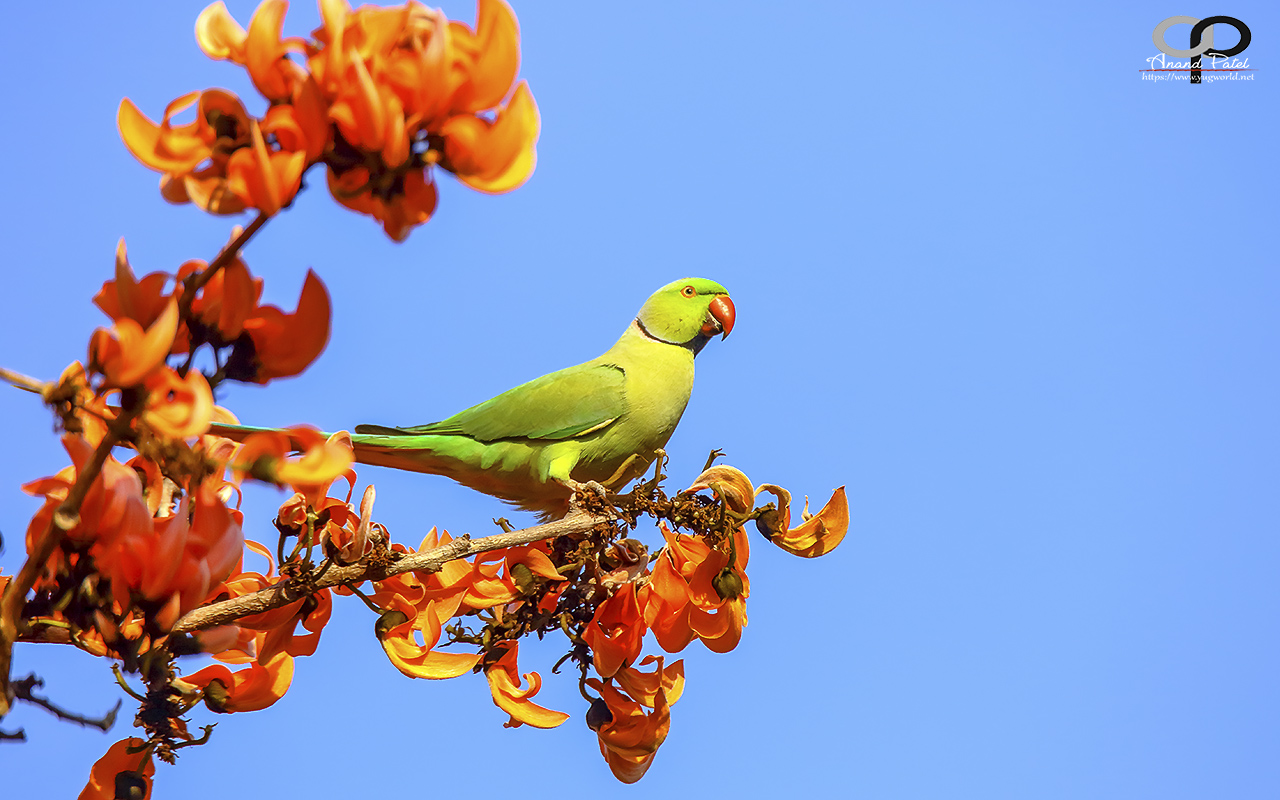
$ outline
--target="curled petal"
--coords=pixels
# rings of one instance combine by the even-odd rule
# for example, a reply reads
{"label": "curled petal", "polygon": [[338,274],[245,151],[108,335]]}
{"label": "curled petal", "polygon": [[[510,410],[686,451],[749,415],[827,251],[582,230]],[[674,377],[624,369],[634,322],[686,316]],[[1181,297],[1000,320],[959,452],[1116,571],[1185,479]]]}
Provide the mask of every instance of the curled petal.
{"label": "curled petal", "polygon": [[327,344],[329,338],[331,309],[328,293],[323,283],[313,271],[309,270],[294,314],[286,314],[275,306],[261,306],[254,316],[245,321],[244,327],[253,342],[255,367],[247,377],[261,384],[273,378],[297,375],[319,356]]}
{"label": "curled petal", "polygon": [[246,32],[234,19],[225,7],[223,0],[218,0],[201,11],[197,19],[195,31],[198,45],[208,57],[219,60],[243,61],[243,51],[247,36]]}
{"label": "curled petal", "polygon": [[117,123],[122,139],[132,155],[150,169],[170,173],[186,173],[210,156],[210,146],[197,133],[197,125],[193,123],[174,129],[170,121],[171,117],[193,104],[200,95],[196,91],[172,101],[166,108],[161,121],[158,125],[145,116],[128,98],[122,99],[118,112]]}
{"label": "curled petal", "polygon": [[477,21],[474,36],[463,26],[456,23],[451,26],[451,32],[456,48],[469,50],[474,54],[467,70],[467,81],[459,91],[454,105],[458,110],[471,113],[496,107],[507,95],[517,75],[520,60],[518,24],[514,12],[504,0],[478,0]]}
{"label": "curled petal", "polygon": [[809,515],[807,498],[802,514],[803,524],[790,530],[790,493],[782,487],[764,483],[758,491],[771,493],[777,498],[779,507],[776,511],[766,513],[757,520],[757,527],[775,544],[794,555],[809,558],[817,557],[828,553],[841,543],[848,531],[849,521],[848,505],[844,487],[839,487],[817,515]]}
{"label": "curled petal", "polygon": [[291,684],[294,668],[292,656],[282,652],[263,664],[253,662],[247,667],[234,672],[220,664],[209,666],[182,680],[186,684],[204,689],[206,706],[217,713],[229,713],[261,710],[272,705],[286,693]]}
{"label": "curled petal", "polygon": [[509,192],[523,184],[533,172],[536,160],[536,145],[540,124],[537,106],[525,82],[521,82],[507,105],[500,110],[493,122],[466,115],[453,116],[442,126],[441,133],[445,138],[443,167],[455,173],[462,182],[476,190],[493,194]]}
{"label": "curled petal", "polygon": [[503,726],[514,727],[526,724],[543,729],[557,727],[567,719],[570,715],[543,707],[531,701],[541,688],[541,679],[538,673],[525,673],[524,678],[528,683],[528,688],[520,689],[516,659],[518,646],[513,644],[498,661],[489,666],[485,672],[495,704],[510,715],[510,720]]}
{"label": "curled petal", "polygon": [[197,370],[190,371],[185,379],[179,377],[175,370],[166,367],[154,373],[146,382],[147,405],[142,417],[152,429],[161,435],[176,439],[186,439],[201,435],[207,431],[212,420],[214,405],[211,390],[205,376]]}
{"label": "curled petal", "polygon": [[683,493],[689,493],[707,489],[717,489],[731,510],[740,513],[746,513],[753,509],[755,493],[749,478],[738,469],[727,465],[714,465],[703,471]]}

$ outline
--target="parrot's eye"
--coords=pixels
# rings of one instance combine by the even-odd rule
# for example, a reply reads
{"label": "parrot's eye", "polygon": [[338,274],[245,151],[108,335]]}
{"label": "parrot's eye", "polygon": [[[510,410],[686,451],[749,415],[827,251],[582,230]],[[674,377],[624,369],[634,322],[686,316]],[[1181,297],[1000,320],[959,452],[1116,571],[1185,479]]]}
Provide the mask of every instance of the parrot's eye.
{"label": "parrot's eye", "polygon": [[693,286],[687,284],[682,290],[682,294],[686,297],[695,297],[696,291]]}

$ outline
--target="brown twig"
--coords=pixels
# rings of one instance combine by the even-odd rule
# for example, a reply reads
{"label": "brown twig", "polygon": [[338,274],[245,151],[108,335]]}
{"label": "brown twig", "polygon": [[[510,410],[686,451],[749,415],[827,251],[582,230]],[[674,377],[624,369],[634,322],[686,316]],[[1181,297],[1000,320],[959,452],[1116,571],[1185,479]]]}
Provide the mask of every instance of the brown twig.
{"label": "brown twig", "polygon": [[190,633],[284,606],[320,589],[349,583],[357,585],[366,580],[380,580],[411,571],[437,571],[447,562],[482,552],[522,545],[567,534],[586,532],[595,526],[610,521],[608,516],[576,511],[563,519],[528,528],[476,539],[463,537],[441,546],[404,557],[388,565],[357,564],[343,567],[332,567],[317,580],[307,583],[284,582],[257,592],[194,609],[178,620],[172,633]]}
{"label": "brown twig", "polygon": [[14,695],[16,699],[23,700],[43,708],[62,720],[79,724],[86,727],[94,727],[106,732],[113,726],[122,701],[118,701],[114,708],[99,718],[92,718],[63,709],[47,699],[33,694],[35,689],[43,686],[43,681],[33,674],[13,683]]}
{"label": "brown twig", "polygon": [[123,413],[109,428],[84,468],[78,471],[77,478],[66,498],[54,512],[45,533],[17,574],[7,585],[0,599],[0,717],[6,715],[11,707],[13,692],[9,679],[13,646],[20,628],[19,620],[26,595],[67,532],[78,524],[80,507],[97,477],[111,450],[127,431],[140,410],[140,406]]}
{"label": "brown twig", "polygon": [[203,271],[187,279],[184,290],[179,300],[179,310],[183,319],[187,318],[196,294],[215,274],[230,263],[249,240],[271,216],[261,211],[256,218],[234,239],[224,247]]}
{"label": "brown twig", "polygon": [[17,388],[38,394],[43,394],[46,383],[10,370],[0,367],[0,379]]}

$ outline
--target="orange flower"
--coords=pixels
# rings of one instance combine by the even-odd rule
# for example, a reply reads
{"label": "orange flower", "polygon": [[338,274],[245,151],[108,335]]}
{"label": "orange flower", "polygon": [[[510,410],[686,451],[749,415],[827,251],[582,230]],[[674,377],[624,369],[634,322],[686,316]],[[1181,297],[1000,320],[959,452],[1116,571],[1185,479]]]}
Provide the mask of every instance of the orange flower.
{"label": "orange flower", "polygon": [[256,88],[269,100],[282,101],[291,99],[295,85],[306,76],[302,67],[288,59],[288,52],[303,52],[304,42],[296,38],[282,40],[283,19],[288,6],[287,0],[265,0],[254,13],[247,33],[229,14],[222,0],[217,1],[203,10],[197,19],[196,28],[197,43],[209,58],[231,61],[246,68]]}
{"label": "orange flower", "polygon": [[[117,539],[124,534],[151,530],[151,515],[138,474],[109,455],[81,504],[78,523],[67,532],[67,540],[77,544],[97,543],[99,549],[110,551]],[[27,553],[31,553],[47,531],[55,510],[66,497],[76,477],[77,471],[85,466],[92,456],[94,449],[83,437],[64,433],[61,441],[75,465],[59,472],[57,476],[41,479],[24,485],[22,489],[29,494],[45,496],[45,504],[32,519],[27,536]]]}
{"label": "orange flower", "polygon": [[96,393],[89,385],[88,373],[79,361],[73,361],[63,372],[55,385],[46,389],[43,396],[51,403],[53,398],[57,398],[70,407],[73,420],[68,419],[65,430],[69,433],[79,433],[95,448],[106,434],[108,423],[116,418],[118,408],[108,407],[108,399],[114,392]]}
{"label": "orange flower", "polygon": [[429,220],[438,205],[438,191],[435,183],[424,169],[411,170],[395,178],[388,190],[375,192],[370,188],[373,182],[366,167],[354,167],[338,176],[331,169],[328,174],[328,186],[335,199],[348,208],[373,217],[382,223],[386,234],[396,241],[404,241],[413,228]]}
{"label": "orange flower", "polygon": [[663,693],[670,704],[676,703],[682,694],[685,681],[683,660],[676,661],[669,667],[664,668],[663,657],[650,655],[641,660],[640,665],[657,664],[652,672],[645,673],[634,667],[623,667],[614,677],[619,685],[632,697],[649,708],[654,708],[659,693]]}
{"label": "orange flower", "polygon": [[[291,606],[296,606],[295,613],[285,622],[266,632],[258,654],[258,661],[268,662],[278,653],[283,652],[295,657],[314,655],[324,627],[329,621],[332,611],[331,591],[326,588],[309,595]],[[309,633],[302,635],[296,634],[296,627],[300,622]]]}
{"label": "orange flower", "polygon": [[[191,687],[203,689],[205,702],[210,709],[218,713],[257,711],[271,706],[286,693],[291,684],[294,670],[293,657],[281,651],[263,663],[254,661],[247,667],[234,672],[220,664],[210,665],[186,678],[178,679],[175,683],[181,688]],[[259,641],[266,635],[258,634]]]}
{"label": "orange flower", "polygon": [[661,529],[667,542],[641,595],[645,618],[660,645],[669,652],[679,652],[696,636],[713,652],[727,652],[735,647],[747,622],[745,606],[750,587],[745,572],[749,549],[745,532],[738,528],[732,539],[732,555],[714,549],[696,537],[679,537],[662,524]]}
{"label": "orange flower", "polygon": [[[118,128],[128,149],[143,165],[163,173],[162,194],[170,203],[196,202],[202,209],[217,214],[232,214],[252,207],[272,215],[291,202],[300,185],[301,172],[314,160],[308,156],[322,150],[326,136],[315,128],[319,121],[318,100],[313,87],[309,93],[301,89],[296,115],[298,136],[277,136],[272,146],[267,144],[259,122],[248,115],[238,96],[216,89],[182,96],[168,106],[160,124],[153,123],[127,99],[122,100],[118,115]],[[171,118],[198,100],[195,122],[175,128]],[[279,111],[272,120],[273,132],[286,126]]]}
{"label": "orange flower", "polygon": [[658,749],[667,737],[670,726],[669,700],[661,686],[655,693],[651,712],[646,713],[645,706],[612,686],[593,678],[585,683],[600,693],[610,718],[597,729],[601,751],[616,778],[628,784],[638,781],[647,771]]}
{"label": "orange flower", "polygon": [[492,194],[509,192],[519,187],[532,175],[536,161],[536,146],[540,125],[538,110],[526,83],[521,82],[507,105],[500,109],[492,122],[479,117],[461,115],[450,118],[441,128],[441,135],[445,138],[444,157],[440,166],[453,173],[465,184],[476,190]]}
{"label": "orange flower", "polygon": [[843,541],[849,526],[848,504],[843,486],[836,489],[831,498],[816,515],[809,514],[807,497],[802,512],[803,523],[798,528],[790,529],[790,511],[791,495],[785,488],[771,484],[764,484],[757,491],[771,493],[777,498],[779,507],[774,511],[768,512],[757,519],[757,528],[772,542],[789,553],[806,558],[814,558],[830,552]]}
{"label": "orange flower", "polygon": [[713,489],[721,496],[729,509],[740,514],[750,512],[754,505],[755,492],[749,478],[738,469],[727,465],[715,465],[704,470],[682,494],[708,489]]}
{"label": "orange flower", "polygon": [[121,740],[112,745],[104,755],[93,765],[88,783],[79,795],[79,800],[110,800],[114,798],[125,797],[147,800],[151,796],[152,780],[155,769],[149,748],[142,752],[129,752],[145,747],[146,741],[135,737]]}
{"label": "orange flower", "polygon": [[228,376],[235,379],[265,383],[274,378],[297,375],[313,362],[325,348],[329,338],[331,310],[329,296],[322,282],[313,270],[309,270],[294,314],[286,314],[275,306],[261,306],[243,325],[254,346],[249,364],[228,365]]}
{"label": "orange flower", "polygon": [[[452,616],[457,610],[457,602],[427,600],[417,608],[402,595],[396,593],[388,604],[378,626],[378,636],[388,657],[396,668],[409,677],[431,679],[448,679],[468,672],[479,662],[481,655],[477,653],[446,653],[433,651],[442,634],[442,621]],[[414,632],[422,632],[424,643],[418,644]]]}
{"label": "orange flower", "polygon": [[163,292],[170,276],[162,272],[154,272],[147,275],[140,281],[136,279],[128,261],[124,238],[118,241],[115,263],[115,278],[105,282],[93,302],[115,322],[127,318],[135,321],[143,328],[150,327],[167,307],[169,296]]}
{"label": "orange flower", "polygon": [[136,592],[146,599],[164,604],[156,620],[162,629],[168,629],[184,613],[200,604],[210,594],[210,589],[228,577],[240,562],[243,550],[243,535],[240,524],[240,512],[227,509],[217,495],[217,480],[206,480],[193,495],[183,498],[173,516],[156,520],[150,528],[127,530],[113,552],[99,556],[100,565],[111,578],[117,601],[126,609],[129,605],[129,591]]}
{"label": "orange flower", "polygon": [[90,370],[103,373],[108,386],[121,387],[136,385],[162,366],[172,347],[177,330],[178,316],[177,300],[170,299],[162,313],[145,331],[139,323],[130,318],[123,318],[116,322],[111,331],[101,328],[97,329],[91,337],[89,348]]}
{"label": "orange flower", "polygon": [[530,698],[536,696],[541,686],[541,678],[537,672],[527,673],[523,676],[528,683],[528,689],[521,689],[517,661],[518,644],[514,642],[504,649],[500,658],[486,667],[485,672],[495,704],[511,716],[503,727],[518,727],[524,723],[539,728],[553,728],[563,723],[570,715],[543,707],[532,702]]}
{"label": "orange flower", "polygon": [[300,187],[302,173],[307,165],[306,152],[272,151],[268,149],[257,120],[250,120],[250,146],[238,149],[231,156],[227,166],[227,184],[232,193],[248,207],[256,208],[269,215],[274,215],[291,202]]}
{"label": "orange flower", "polygon": [[606,678],[612,677],[620,669],[639,657],[643,644],[643,638],[647,628],[638,603],[634,583],[626,583],[611,597],[598,607],[594,616],[583,635],[583,639],[591,649],[593,666],[600,676]]}
{"label": "orange flower", "polygon": [[148,378],[145,384],[147,399],[142,418],[158,434],[176,439],[186,439],[198,436],[208,431],[212,419],[214,404],[211,390],[205,376],[197,370],[190,371],[185,379],[179,377],[176,371],[164,366]]}
{"label": "orange flower", "polygon": [[[320,506],[330,485],[346,473],[353,462],[353,454],[349,434],[341,431],[326,438],[322,433],[306,426],[296,426],[278,431],[263,431],[246,436],[232,466],[237,480],[241,480],[247,475],[279,485],[288,484],[303,495],[306,503],[314,507]],[[302,455],[296,459],[285,458],[289,453],[301,451]]]}
{"label": "orange flower", "polygon": [[[241,335],[246,320],[256,309],[263,287],[262,279],[252,277],[243,261],[237,257],[211,277],[200,290],[192,303],[192,314],[215,335],[215,343],[232,343]],[[181,281],[190,276],[204,271],[208,265],[202,260],[190,260],[178,269],[177,280]],[[240,229],[236,228],[232,235],[239,235]]]}

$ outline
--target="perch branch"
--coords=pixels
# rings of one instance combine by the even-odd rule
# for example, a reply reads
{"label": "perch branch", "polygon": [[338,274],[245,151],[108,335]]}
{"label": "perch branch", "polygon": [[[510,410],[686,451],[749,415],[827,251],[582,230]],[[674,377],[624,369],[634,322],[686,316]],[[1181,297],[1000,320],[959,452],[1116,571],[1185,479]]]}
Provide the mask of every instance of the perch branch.
{"label": "perch branch", "polygon": [[319,579],[309,583],[286,581],[254,593],[193,609],[177,621],[172,633],[190,633],[284,606],[320,589],[345,584],[357,585],[366,580],[382,580],[395,575],[413,571],[438,571],[445,563],[482,552],[527,544],[568,534],[582,533],[611,520],[608,516],[577,511],[562,519],[528,528],[475,539],[464,536],[439,547],[406,556],[388,564],[357,564],[341,567],[330,567]]}

